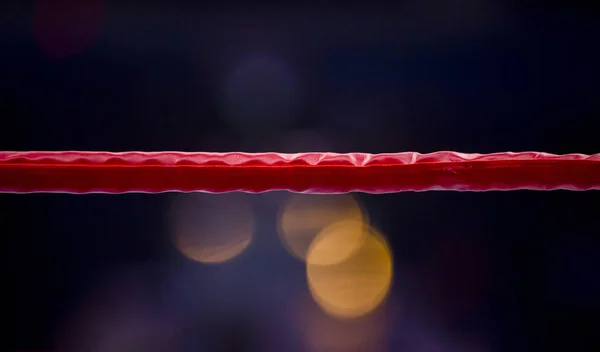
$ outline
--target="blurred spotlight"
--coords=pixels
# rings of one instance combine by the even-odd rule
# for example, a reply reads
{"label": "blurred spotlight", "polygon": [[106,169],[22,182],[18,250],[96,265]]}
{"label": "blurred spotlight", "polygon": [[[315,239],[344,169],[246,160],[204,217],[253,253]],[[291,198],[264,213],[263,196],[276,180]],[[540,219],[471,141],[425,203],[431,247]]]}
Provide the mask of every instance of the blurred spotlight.
{"label": "blurred spotlight", "polygon": [[362,227],[368,223],[367,215],[353,196],[349,195],[319,195],[297,194],[291,196],[286,203],[278,220],[278,227],[280,236],[287,250],[293,255],[301,260],[305,260],[309,248],[313,240],[319,233],[332,224],[347,221],[352,223],[356,226],[350,227],[346,226],[346,231],[344,235],[349,246],[364,235]]}
{"label": "blurred spotlight", "polygon": [[57,351],[66,352],[117,352],[134,351],[163,352],[177,350],[177,327],[169,314],[161,309],[160,295],[156,291],[157,281],[153,271],[143,267],[135,268],[119,267],[91,291],[89,295],[58,329],[55,343],[58,347]]}
{"label": "blurred spotlight", "polygon": [[307,253],[307,278],[310,290],[315,300],[327,313],[340,318],[351,318],[366,315],[378,307],[386,297],[392,283],[392,257],[390,248],[381,234],[371,228],[359,227],[366,235],[362,237],[361,246],[349,255],[347,251],[341,261],[323,265],[333,258],[340,259],[340,248],[347,248],[345,232],[349,230],[347,225],[333,224],[320,233],[314,240]]}
{"label": "blurred spotlight", "polygon": [[35,39],[46,56],[53,59],[62,59],[80,52],[93,42],[100,32],[104,7],[104,0],[38,0],[35,9],[33,28]]}
{"label": "blurred spotlight", "polygon": [[386,340],[386,326],[385,315],[381,312],[349,320],[344,320],[336,319],[327,315],[312,302],[308,302],[305,304],[301,305],[298,314],[298,328],[307,346],[307,350],[311,352],[320,352],[381,351],[385,350]]}
{"label": "blurred spotlight", "polygon": [[318,236],[318,245],[314,245],[310,247],[310,257],[307,253],[306,263],[312,265],[329,266],[345,262],[357,253],[361,249],[365,242],[366,233],[364,224],[354,220],[344,220],[333,223],[324,229]]}
{"label": "blurred spotlight", "polygon": [[248,195],[236,193],[218,195],[195,193],[178,195],[173,202],[171,212],[171,227],[174,244],[181,253],[193,260],[205,263],[219,263],[227,261],[242,253],[249,245],[252,239],[254,227],[254,216]]}
{"label": "blurred spotlight", "polygon": [[296,79],[292,71],[281,61],[274,57],[266,55],[249,57],[241,61],[231,72],[224,83],[221,99],[222,108],[224,116],[233,127],[243,130],[253,130],[268,127],[279,127],[286,126],[293,122],[298,113],[299,103],[299,93]]}

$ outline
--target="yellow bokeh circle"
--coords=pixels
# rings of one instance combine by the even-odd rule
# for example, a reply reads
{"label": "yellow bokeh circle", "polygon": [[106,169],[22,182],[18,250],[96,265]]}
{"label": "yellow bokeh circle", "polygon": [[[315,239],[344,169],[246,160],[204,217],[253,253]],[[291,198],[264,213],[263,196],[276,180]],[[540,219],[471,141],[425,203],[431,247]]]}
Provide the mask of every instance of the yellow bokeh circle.
{"label": "yellow bokeh circle", "polygon": [[[356,199],[349,194],[341,195],[319,195],[297,194],[289,198],[285,205],[281,214],[278,220],[278,231],[285,248],[295,257],[302,260],[306,259],[308,249],[316,236],[327,227],[334,223],[345,221],[350,221],[360,224],[368,224],[367,216]],[[360,226],[354,228],[361,232]],[[359,237],[360,233],[352,236]]]}
{"label": "yellow bokeh circle", "polygon": [[181,194],[176,197],[171,207],[171,232],[174,245],[181,253],[190,259],[204,263],[220,263],[228,261],[242,253],[251,244],[254,228],[254,216],[252,207],[247,197],[239,194],[233,194],[217,195],[196,193],[198,194]]}
{"label": "yellow bokeh circle", "polygon": [[[345,246],[344,226],[333,224],[318,235],[310,246],[307,257],[307,279],[312,296],[325,312],[340,318],[351,318],[365,315],[376,309],[385,299],[391,286],[393,274],[393,261],[390,248],[383,236],[371,228],[366,228],[359,247],[349,254],[339,249]],[[333,262],[330,258],[336,258]]]}

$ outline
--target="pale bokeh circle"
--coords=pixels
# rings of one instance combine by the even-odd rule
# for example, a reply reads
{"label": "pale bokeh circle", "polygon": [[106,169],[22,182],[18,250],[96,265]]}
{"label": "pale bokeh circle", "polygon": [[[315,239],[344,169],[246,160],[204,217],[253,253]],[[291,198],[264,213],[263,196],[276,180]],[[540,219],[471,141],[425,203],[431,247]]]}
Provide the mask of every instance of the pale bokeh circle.
{"label": "pale bokeh circle", "polygon": [[284,127],[294,122],[299,113],[300,101],[297,77],[286,62],[273,55],[263,54],[249,56],[241,59],[239,63],[233,68],[224,82],[221,94],[221,106],[224,118],[235,128],[243,130],[252,130],[277,127]]}
{"label": "pale bokeh circle", "polygon": [[386,317],[385,312],[379,311],[375,313],[353,319],[338,319],[327,314],[319,307],[312,301],[298,305],[298,310],[295,317],[296,329],[299,332],[307,346],[307,350],[311,352],[361,351],[383,351],[387,341],[386,327]]}
{"label": "pale bokeh circle", "polygon": [[[368,228],[366,234],[363,238],[361,247],[343,260],[332,265],[310,264],[327,262],[330,256],[339,257],[336,243],[340,246],[344,246],[344,236],[331,229],[326,229],[315,239],[308,252],[307,259],[307,279],[312,296],[326,313],[341,318],[352,318],[365,315],[376,309],[385,299],[391,286],[393,274],[393,261],[391,251],[385,239],[373,229]],[[341,231],[344,227],[338,227],[337,231]]]}
{"label": "pale bokeh circle", "polygon": [[247,196],[235,193],[218,195],[196,193],[178,195],[174,201],[171,211],[171,224],[173,241],[177,249],[185,256],[196,261],[206,263],[221,263],[229,260],[241,254],[250,244],[253,236],[254,224],[254,218],[251,205]]}
{"label": "pale bokeh circle", "polygon": [[364,233],[363,228],[368,222],[367,216],[356,199],[350,195],[319,195],[297,194],[288,199],[278,220],[278,231],[285,248],[295,257],[302,260],[306,260],[308,249],[315,238],[321,231],[335,223],[354,223],[356,226],[347,226],[346,237],[355,240],[361,238]]}
{"label": "pale bokeh circle", "polygon": [[306,263],[312,265],[330,266],[344,262],[356,254],[362,247],[368,234],[364,223],[351,219],[346,219],[341,221],[335,222],[323,229],[318,235],[318,245],[310,247],[310,257],[307,253]]}

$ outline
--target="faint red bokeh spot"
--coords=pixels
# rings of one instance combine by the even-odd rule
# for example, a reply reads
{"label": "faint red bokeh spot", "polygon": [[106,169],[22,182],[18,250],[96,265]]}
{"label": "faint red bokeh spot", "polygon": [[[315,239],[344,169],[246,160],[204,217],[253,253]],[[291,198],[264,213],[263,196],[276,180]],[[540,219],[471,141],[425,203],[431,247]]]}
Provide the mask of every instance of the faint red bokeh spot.
{"label": "faint red bokeh spot", "polygon": [[78,53],[94,41],[99,32],[102,21],[104,6],[104,0],[38,0],[35,8],[33,24],[33,30],[35,38],[39,46],[46,56],[53,59],[62,59]]}

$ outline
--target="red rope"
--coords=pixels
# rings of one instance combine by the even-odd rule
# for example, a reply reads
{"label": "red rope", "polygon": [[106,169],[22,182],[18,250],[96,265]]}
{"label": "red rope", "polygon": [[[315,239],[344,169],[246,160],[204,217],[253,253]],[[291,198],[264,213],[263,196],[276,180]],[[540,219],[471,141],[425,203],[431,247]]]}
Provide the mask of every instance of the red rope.
{"label": "red rope", "polygon": [[375,154],[356,153],[346,154],[324,153],[283,154],[273,153],[213,153],[141,152],[112,153],[104,152],[0,152],[0,192],[22,193],[45,192],[86,193],[96,192],[111,193],[141,192],[156,193],[172,191],[201,191],[218,193],[231,191],[258,192],[281,190],[310,193],[342,193],[354,191],[373,193],[387,193],[407,191],[448,190],[475,191],[531,189],[536,190],[600,190],[600,154],[590,155],[575,154],[561,155],[533,152],[518,153],[466,154],[456,152]]}

